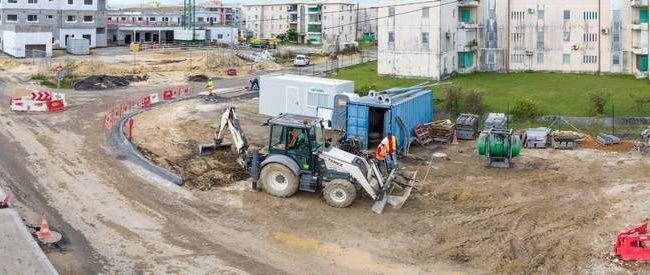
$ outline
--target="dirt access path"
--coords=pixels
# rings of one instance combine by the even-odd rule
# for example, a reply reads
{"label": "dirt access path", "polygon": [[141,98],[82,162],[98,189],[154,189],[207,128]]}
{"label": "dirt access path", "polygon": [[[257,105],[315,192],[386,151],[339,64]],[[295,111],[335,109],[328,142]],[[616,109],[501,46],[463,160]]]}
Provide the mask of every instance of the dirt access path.
{"label": "dirt access path", "polygon": [[[244,225],[257,227],[263,238],[272,243],[280,243],[298,261],[312,261],[314,253],[327,256],[333,266],[347,266],[349,271],[376,273],[423,273],[461,270],[469,272],[485,271],[501,273],[583,273],[650,272],[650,266],[620,267],[608,255],[617,231],[648,217],[650,203],[647,199],[650,194],[650,160],[635,153],[609,153],[586,149],[571,151],[539,150],[525,150],[512,169],[488,169],[483,166],[483,160],[474,153],[473,142],[465,142],[457,146],[442,146],[412,147],[414,154],[401,162],[407,170],[418,170],[421,177],[430,172],[420,191],[399,211],[390,209],[380,216],[370,213],[371,202],[365,197],[345,210],[327,207],[317,195],[302,193],[288,199],[277,199],[266,194],[247,191],[247,183],[220,180],[211,191],[191,190],[192,194],[207,201],[223,202],[225,211],[237,211]],[[137,117],[136,144],[160,156],[182,158],[194,155],[194,143],[209,141],[220,113],[227,104],[235,105],[244,130],[253,143],[263,145],[267,138],[266,129],[259,124],[268,118],[257,114],[257,103],[253,99],[211,104],[200,101],[188,101],[162,107]],[[224,155],[211,156],[214,161],[223,161]],[[387,263],[380,269],[375,262]],[[442,153],[442,157],[432,157],[434,153]]]}

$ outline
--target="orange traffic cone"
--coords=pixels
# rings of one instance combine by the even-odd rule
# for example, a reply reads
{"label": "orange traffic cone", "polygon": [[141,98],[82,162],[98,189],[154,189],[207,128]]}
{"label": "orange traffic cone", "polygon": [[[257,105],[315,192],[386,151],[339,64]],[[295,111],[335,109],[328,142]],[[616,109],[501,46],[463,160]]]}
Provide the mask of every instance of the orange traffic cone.
{"label": "orange traffic cone", "polygon": [[46,239],[54,237],[52,231],[50,231],[48,222],[47,221],[45,213],[42,213],[41,218],[40,230],[37,233],[37,235],[38,239],[42,241]]}
{"label": "orange traffic cone", "polygon": [[458,145],[459,143],[457,137],[457,131],[454,131],[452,143],[452,145]]}

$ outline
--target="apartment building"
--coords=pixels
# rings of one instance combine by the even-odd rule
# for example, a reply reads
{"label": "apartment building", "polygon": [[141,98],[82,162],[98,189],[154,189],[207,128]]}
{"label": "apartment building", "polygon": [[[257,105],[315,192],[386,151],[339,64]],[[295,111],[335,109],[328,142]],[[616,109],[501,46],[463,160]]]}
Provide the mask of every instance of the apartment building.
{"label": "apartment building", "polygon": [[[133,42],[148,43],[172,43],[176,40],[175,34],[182,30],[183,6],[165,6],[163,7],[129,8],[109,11],[107,19],[108,25],[108,34],[109,43],[113,45],[128,45]],[[198,6],[195,13],[196,30],[205,30],[205,41],[229,44],[237,41],[239,33],[238,27],[240,10],[235,7],[216,6]]]}
{"label": "apartment building", "polygon": [[293,1],[269,0],[243,4],[245,28],[252,38],[269,39],[293,29],[299,33],[301,43],[307,43],[317,45],[347,44],[356,41],[357,27],[357,17],[358,5],[338,0],[303,0]]}
{"label": "apartment building", "polygon": [[365,40],[376,40],[377,34],[377,22],[379,6],[375,4],[370,5],[361,5],[358,11],[357,38]]}
{"label": "apartment building", "polygon": [[648,77],[648,0],[586,0],[575,2],[556,0],[454,0],[448,1],[433,1],[429,3],[397,1],[383,1],[379,13],[379,56],[378,69],[380,74],[441,79],[453,73],[465,73],[475,71],[547,71],[593,73],[615,73],[632,74],[638,77]]}
{"label": "apartment building", "polygon": [[87,38],[90,42],[90,47],[106,47],[106,0],[5,0],[0,2],[0,10],[2,18],[0,25],[0,47],[4,53],[15,57],[52,56],[52,48],[66,48],[68,38]]}

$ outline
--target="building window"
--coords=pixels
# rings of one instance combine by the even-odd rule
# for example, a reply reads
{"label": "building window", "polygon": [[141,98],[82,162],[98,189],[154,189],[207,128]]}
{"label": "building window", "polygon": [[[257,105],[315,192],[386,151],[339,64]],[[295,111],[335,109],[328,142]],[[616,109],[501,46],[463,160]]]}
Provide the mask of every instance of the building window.
{"label": "building window", "polygon": [[14,14],[8,14],[6,18],[6,20],[12,22],[16,22],[18,19],[18,15]]}
{"label": "building window", "polygon": [[66,19],[66,22],[76,22],[76,17],[73,15],[68,15]]}
{"label": "building window", "polygon": [[598,13],[596,12],[583,12],[583,19],[586,20],[594,20],[598,19]]}
{"label": "building window", "polygon": [[511,57],[512,63],[523,63],[524,59],[524,54],[512,54]]}
{"label": "building window", "polygon": [[390,43],[394,43],[395,41],[395,36],[394,32],[388,32],[388,42]]}
{"label": "building window", "polygon": [[564,20],[570,20],[571,16],[571,14],[570,10],[564,10],[564,12],[563,16]]}
{"label": "building window", "polygon": [[584,42],[593,42],[597,41],[597,34],[595,33],[585,33],[584,35],[583,33],[583,38]]}
{"label": "building window", "polygon": [[38,22],[38,18],[37,15],[27,15],[27,21],[30,22]]}
{"label": "building window", "polygon": [[537,49],[542,50],[544,47],[544,32],[542,31],[538,31],[537,34]]}
{"label": "building window", "polygon": [[17,0],[8,0],[8,3],[13,3],[13,4],[17,3]]}
{"label": "building window", "polygon": [[597,56],[596,56],[587,55],[583,56],[583,64],[593,64],[597,63]]}
{"label": "building window", "polygon": [[613,61],[612,59],[613,65],[619,65],[620,63],[620,56],[618,54],[614,54],[613,57]]}
{"label": "building window", "polygon": [[72,5],[75,3],[73,2],[75,1],[71,0],[66,1],[68,2],[68,5]]}
{"label": "building window", "polygon": [[394,17],[395,15],[395,7],[389,7],[388,12],[390,17]]}
{"label": "building window", "polygon": [[328,107],[328,94],[323,91],[323,90],[317,88],[313,88],[308,90],[307,97],[307,106],[310,107]]}
{"label": "building window", "polygon": [[422,18],[429,18],[429,9],[430,11],[429,7],[423,7],[422,10]]}
{"label": "building window", "polygon": [[428,46],[429,42],[429,32],[423,32],[422,35],[422,41],[423,45]]}
{"label": "building window", "polygon": [[28,4],[37,4],[38,2],[38,0],[28,0]]}
{"label": "building window", "polygon": [[93,16],[89,16],[87,15],[83,17],[83,21],[87,23],[93,22],[94,20],[93,21]]}
{"label": "building window", "polygon": [[570,54],[563,54],[562,58],[562,62],[564,65],[568,65],[570,64],[571,56]]}
{"label": "building window", "polygon": [[513,35],[513,41],[516,43],[518,43],[522,41],[524,37],[524,33],[515,33],[511,34]]}
{"label": "building window", "polygon": [[84,5],[93,5],[93,0],[84,0]]}
{"label": "building window", "polygon": [[537,13],[538,20],[544,20],[544,10],[538,10]]}
{"label": "building window", "polygon": [[563,41],[565,42],[569,42],[570,40],[570,31],[564,31],[563,34]]}
{"label": "building window", "polygon": [[537,64],[543,64],[544,62],[544,54],[542,52],[538,52],[540,53],[537,53]]}
{"label": "building window", "polygon": [[96,28],[96,34],[104,34],[106,33],[106,29],[104,28]]}
{"label": "building window", "polygon": [[223,39],[223,34],[218,34],[217,37],[217,39]]}
{"label": "building window", "polygon": [[511,19],[518,20],[523,20],[525,16],[525,12],[523,11],[515,11],[511,12]]}

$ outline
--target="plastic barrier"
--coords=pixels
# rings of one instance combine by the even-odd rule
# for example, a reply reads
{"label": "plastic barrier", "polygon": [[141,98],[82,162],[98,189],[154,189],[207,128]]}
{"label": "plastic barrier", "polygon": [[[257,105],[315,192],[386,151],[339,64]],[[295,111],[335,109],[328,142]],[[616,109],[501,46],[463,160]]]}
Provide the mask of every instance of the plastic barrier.
{"label": "plastic barrier", "polygon": [[56,112],[65,110],[64,100],[58,99],[57,100],[53,100],[46,102],[47,110],[49,112]]}
{"label": "plastic barrier", "polygon": [[29,99],[26,97],[12,97],[10,100],[10,109],[13,111],[28,111],[28,105]]}
{"label": "plastic barrier", "polygon": [[159,102],[160,101],[159,97],[157,93],[154,93],[149,95],[150,101],[151,104],[155,104]]}
{"label": "plastic barrier", "polygon": [[163,92],[163,100],[172,100],[174,99],[174,95],[172,90],[166,90],[164,91]]}
{"label": "plastic barrier", "polygon": [[39,91],[37,92],[33,92],[30,94],[30,98],[32,101],[47,102],[52,100],[52,93],[48,91]]}
{"label": "plastic barrier", "polygon": [[150,108],[151,104],[151,97],[149,96],[145,96],[141,98],[140,105],[143,108]]}
{"label": "plastic barrier", "polygon": [[30,101],[30,102],[28,105],[28,111],[43,112],[47,112],[48,110],[47,106],[47,102]]}

